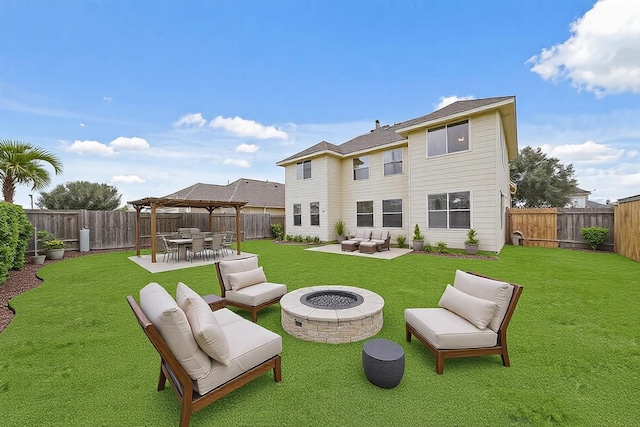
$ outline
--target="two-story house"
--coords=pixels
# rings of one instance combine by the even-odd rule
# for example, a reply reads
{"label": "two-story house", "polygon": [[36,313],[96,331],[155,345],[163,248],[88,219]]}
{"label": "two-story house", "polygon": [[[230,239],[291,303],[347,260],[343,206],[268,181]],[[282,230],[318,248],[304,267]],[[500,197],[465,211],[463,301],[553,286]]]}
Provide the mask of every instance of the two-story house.
{"label": "two-story house", "polygon": [[427,243],[445,242],[450,248],[463,248],[468,229],[477,230],[481,250],[499,252],[505,243],[505,209],[511,205],[511,194],[516,190],[509,178],[509,161],[518,155],[515,97],[509,96],[456,102],[427,115],[392,125],[381,126],[376,120],[376,128],[338,146],[324,141],[276,163],[285,168],[285,194],[286,230],[288,234],[317,236],[322,240],[336,239],[334,228],[336,220],[342,219],[351,233],[360,228],[382,228],[390,231],[393,239],[402,234],[410,241],[415,224],[419,225]]}

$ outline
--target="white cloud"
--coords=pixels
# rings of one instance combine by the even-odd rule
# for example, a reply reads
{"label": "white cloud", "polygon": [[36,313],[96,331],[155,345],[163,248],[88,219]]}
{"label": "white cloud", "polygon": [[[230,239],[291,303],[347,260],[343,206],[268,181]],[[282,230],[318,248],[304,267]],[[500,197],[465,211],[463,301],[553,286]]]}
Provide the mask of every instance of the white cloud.
{"label": "white cloud", "polygon": [[595,93],[598,97],[613,93],[630,92],[640,94],[640,3],[636,0],[599,0],[589,11],[570,25],[571,35],[564,43],[557,44],[530,58],[525,64],[531,65],[531,70],[546,80],[569,79],[574,87]]}
{"label": "white cloud", "polygon": [[471,95],[467,96],[460,97],[453,95],[452,96],[442,97],[440,97],[439,103],[435,104],[434,103],[435,110],[438,110],[446,106],[458,101],[475,99],[475,97]]}
{"label": "white cloud", "polygon": [[111,182],[114,183],[142,183],[146,182],[146,180],[136,175],[116,175],[111,178]]}
{"label": "white cloud", "polygon": [[97,154],[103,156],[110,156],[118,154],[114,149],[114,148],[99,142],[90,140],[80,141],[76,140],[76,141],[66,148],[66,151],[74,152],[82,154],[88,153],[89,154]]}
{"label": "white cloud", "polygon": [[587,141],[581,144],[568,144],[553,146],[544,143],[541,148],[544,152],[551,156],[572,164],[579,163],[587,165],[595,165],[619,161],[626,154],[636,155],[634,152],[629,153],[624,149],[617,149],[607,145],[596,143],[592,141]]}
{"label": "white cloud", "polygon": [[147,149],[150,147],[148,142],[144,139],[139,137],[123,137],[121,136],[111,141],[110,146],[114,148],[120,149],[131,150],[142,150]]}
{"label": "white cloud", "polygon": [[181,116],[177,121],[173,123],[173,127],[203,127],[207,122],[203,117],[201,113],[192,113]]}
{"label": "white cloud", "polygon": [[79,123],[80,128],[81,127],[85,127],[85,124],[83,123]]}
{"label": "white cloud", "polygon": [[278,129],[274,126],[265,126],[254,121],[243,119],[237,116],[232,118],[225,118],[221,116],[218,116],[210,122],[209,126],[216,129],[223,129],[238,136],[255,138],[260,139],[288,139],[288,133]]}
{"label": "white cloud", "polygon": [[104,96],[103,99],[103,101],[108,102],[110,102],[114,99],[113,98],[108,96]]}
{"label": "white cloud", "polygon": [[243,159],[225,159],[223,163],[223,164],[228,165],[238,166],[240,167],[247,168],[251,166],[249,162],[247,160]]}
{"label": "white cloud", "polygon": [[239,152],[249,153],[253,153],[259,150],[259,146],[252,144],[243,144],[245,143],[238,145],[235,150]]}

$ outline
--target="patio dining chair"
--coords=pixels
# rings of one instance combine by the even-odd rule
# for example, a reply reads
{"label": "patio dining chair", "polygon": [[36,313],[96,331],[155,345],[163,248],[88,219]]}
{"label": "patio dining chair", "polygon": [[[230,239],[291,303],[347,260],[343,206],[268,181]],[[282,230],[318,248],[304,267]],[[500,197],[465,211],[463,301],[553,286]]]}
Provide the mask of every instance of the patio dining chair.
{"label": "patio dining chair", "polygon": [[156,248],[161,248],[163,251],[163,261],[169,261],[173,257],[177,262],[178,252],[178,246],[167,241],[165,236],[156,236]]}
{"label": "patio dining chair", "polygon": [[233,253],[232,248],[233,238],[235,233],[233,232],[225,232],[224,235],[222,244],[223,250],[224,252],[228,251]]}
{"label": "patio dining chair", "polygon": [[191,263],[196,255],[199,255],[201,259],[208,259],[208,254],[205,248],[205,239],[204,235],[200,234],[193,234],[192,239],[191,247],[187,248],[189,256]]}
{"label": "patio dining chair", "polygon": [[208,250],[210,250],[214,258],[220,255],[224,256],[224,251],[223,244],[224,234],[214,234],[211,239],[206,245]]}

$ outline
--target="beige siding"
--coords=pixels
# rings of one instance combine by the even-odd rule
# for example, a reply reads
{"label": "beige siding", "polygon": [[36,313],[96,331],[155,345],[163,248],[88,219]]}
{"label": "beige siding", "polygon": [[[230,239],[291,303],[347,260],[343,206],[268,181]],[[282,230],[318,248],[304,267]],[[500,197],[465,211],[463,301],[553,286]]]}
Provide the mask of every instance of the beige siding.
{"label": "beige siding", "polygon": [[410,178],[411,224],[419,224],[425,236],[425,241],[433,244],[439,241],[444,241],[452,248],[463,248],[467,230],[428,229],[427,224],[427,194],[446,193],[469,190],[471,199],[471,227],[477,230],[481,250],[498,251],[502,246],[497,238],[496,227],[500,227],[496,213],[496,203],[499,193],[497,178],[496,158],[499,158],[498,144],[500,133],[497,123],[497,112],[469,118],[469,128],[470,150],[431,158],[426,158],[427,136],[426,130],[417,131],[409,135],[411,173]]}
{"label": "beige siding", "polygon": [[341,163],[342,196],[341,213],[346,225],[346,230],[354,233],[357,228],[356,211],[356,201],[373,201],[374,215],[374,228],[383,228],[382,207],[382,201],[390,199],[403,199],[403,228],[384,228],[391,233],[393,239],[400,234],[407,235],[407,213],[409,209],[408,176],[407,160],[408,156],[408,150],[406,145],[403,149],[403,174],[384,176],[384,150],[373,151],[367,154],[369,158],[369,178],[362,180],[353,180],[353,157],[344,158]]}
{"label": "beige siding", "polygon": [[[329,179],[329,172],[335,160],[327,156],[311,158],[311,179],[297,180],[296,163],[285,167],[285,177],[286,231],[289,235],[317,236],[322,240],[329,240],[329,235],[328,231],[333,228],[333,224],[328,225],[329,184],[333,181]],[[320,202],[320,226],[310,226],[310,206],[310,202]],[[293,204],[301,204],[302,224],[298,226],[293,226]]]}

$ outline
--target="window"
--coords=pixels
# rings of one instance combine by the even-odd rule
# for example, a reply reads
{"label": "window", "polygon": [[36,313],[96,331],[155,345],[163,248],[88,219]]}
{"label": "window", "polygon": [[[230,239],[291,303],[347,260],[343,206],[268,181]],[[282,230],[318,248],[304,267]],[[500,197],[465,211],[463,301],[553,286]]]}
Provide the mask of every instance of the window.
{"label": "window", "polygon": [[301,218],[302,217],[301,212],[301,204],[294,204],[293,207],[293,225],[296,226],[301,226],[302,221]]}
{"label": "window", "polygon": [[305,179],[310,179],[311,177],[311,162],[312,161],[308,160],[303,162],[299,162],[296,164],[297,172],[297,178],[298,180]]}
{"label": "window", "polygon": [[428,195],[428,210],[429,228],[470,229],[470,192],[456,192],[454,193],[447,193]]}
{"label": "window", "polygon": [[383,227],[393,227],[402,228],[402,199],[392,199],[388,200],[382,200]]}
{"label": "window", "polygon": [[369,161],[368,156],[358,157],[353,159],[354,180],[360,180],[369,178]]}
{"label": "window", "polygon": [[428,130],[427,138],[428,148],[428,157],[468,150],[469,148],[468,125],[468,120],[467,120]]}
{"label": "window", "polygon": [[310,225],[314,226],[319,226],[320,224],[320,215],[319,202],[314,202],[310,203]]}
{"label": "window", "polygon": [[384,152],[384,174],[385,176],[389,175],[402,174],[402,148],[396,149]]}
{"label": "window", "polygon": [[357,202],[357,227],[373,227],[373,201],[364,201],[362,202]]}

